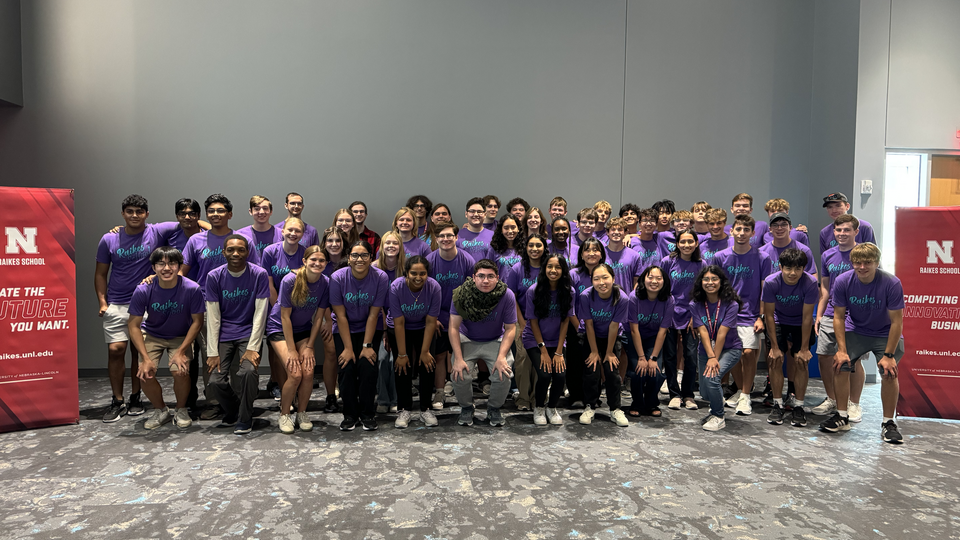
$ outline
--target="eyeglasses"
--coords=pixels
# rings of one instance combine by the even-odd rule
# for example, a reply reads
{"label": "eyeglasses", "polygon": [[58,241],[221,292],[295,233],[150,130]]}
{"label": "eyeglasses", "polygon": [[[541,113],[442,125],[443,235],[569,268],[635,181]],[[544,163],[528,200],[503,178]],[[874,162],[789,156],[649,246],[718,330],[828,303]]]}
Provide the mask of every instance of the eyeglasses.
{"label": "eyeglasses", "polygon": [[146,215],[147,211],[140,208],[128,208],[124,210],[124,214],[131,216],[142,216]]}
{"label": "eyeglasses", "polygon": [[288,202],[287,204],[288,206],[292,206],[299,207],[304,205],[303,202]]}
{"label": "eyeglasses", "polygon": [[447,234],[436,235],[438,239],[451,239],[456,238],[456,235],[447,233]]}
{"label": "eyeglasses", "polygon": [[721,281],[720,278],[716,277],[704,277],[702,280],[703,283],[718,283]]}
{"label": "eyeglasses", "polygon": [[468,209],[467,214],[475,215],[484,213],[484,210],[469,210]]}
{"label": "eyeglasses", "polygon": [[791,226],[786,222],[781,222],[783,221],[772,224],[770,224],[769,227],[771,229],[783,229],[788,228]]}
{"label": "eyeglasses", "polygon": [[418,203],[414,205],[414,208],[426,208],[426,205],[423,203]]}
{"label": "eyeglasses", "polygon": [[475,280],[482,281],[496,280],[498,278],[496,274],[475,274],[474,277]]}
{"label": "eyeglasses", "polygon": [[174,268],[179,267],[179,263],[175,262],[170,262],[162,261],[154,264],[153,263],[153,267],[159,270],[167,267]]}
{"label": "eyeglasses", "polygon": [[177,214],[177,217],[181,219],[194,219],[199,217],[199,214],[196,212],[189,211],[191,212],[181,212]]}
{"label": "eyeglasses", "polygon": [[371,257],[369,253],[351,253],[349,256],[350,260],[367,260]]}
{"label": "eyeglasses", "polygon": [[208,208],[207,210],[207,214],[210,215],[224,215],[229,212],[224,208]]}

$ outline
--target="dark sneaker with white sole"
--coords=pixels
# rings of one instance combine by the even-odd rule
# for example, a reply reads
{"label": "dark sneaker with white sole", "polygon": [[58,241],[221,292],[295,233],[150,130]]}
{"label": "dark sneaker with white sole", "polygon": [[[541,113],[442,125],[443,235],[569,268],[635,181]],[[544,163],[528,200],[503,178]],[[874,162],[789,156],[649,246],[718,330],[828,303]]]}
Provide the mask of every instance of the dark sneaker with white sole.
{"label": "dark sneaker with white sole", "polygon": [[903,438],[896,424],[892,419],[882,424],[881,436],[884,442],[895,444],[902,444]]}
{"label": "dark sneaker with white sole", "polygon": [[822,422],[819,426],[821,430],[833,433],[840,431],[845,431],[850,430],[852,426],[850,424],[848,418],[841,416],[838,412],[833,414],[830,418]]}
{"label": "dark sneaker with white sole", "polygon": [[140,391],[135,394],[131,394],[127,407],[127,414],[131,416],[138,416],[143,415],[145,411],[143,406]]}
{"label": "dark sneaker with white sole", "polygon": [[782,425],[784,418],[784,409],[778,404],[774,404],[773,408],[769,414],[767,420],[768,424],[778,425]]}
{"label": "dark sneaker with white sole", "polygon": [[791,418],[791,425],[794,427],[805,427],[807,423],[806,416],[804,411],[802,407],[796,407],[792,409]]}
{"label": "dark sneaker with white sole", "polygon": [[111,404],[103,416],[103,423],[112,423],[117,421],[127,413],[127,408],[123,400],[119,400],[114,397],[112,400]]}

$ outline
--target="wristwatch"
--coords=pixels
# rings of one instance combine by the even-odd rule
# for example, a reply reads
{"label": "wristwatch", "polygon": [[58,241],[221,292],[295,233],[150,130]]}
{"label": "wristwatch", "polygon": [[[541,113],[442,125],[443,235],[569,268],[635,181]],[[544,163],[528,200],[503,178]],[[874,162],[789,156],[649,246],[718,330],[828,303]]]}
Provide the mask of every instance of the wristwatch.
{"label": "wristwatch", "polygon": [[364,348],[373,348],[373,343],[363,343],[362,346]]}
{"label": "wristwatch", "polygon": [[546,346],[544,341],[537,344],[538,349],[539,348],[544,348]]}
{"label": "wristwatch", "polygon": [[891,358],[895,358],[895,356],[893,353],[885,352],[883,355],[883,357]]}

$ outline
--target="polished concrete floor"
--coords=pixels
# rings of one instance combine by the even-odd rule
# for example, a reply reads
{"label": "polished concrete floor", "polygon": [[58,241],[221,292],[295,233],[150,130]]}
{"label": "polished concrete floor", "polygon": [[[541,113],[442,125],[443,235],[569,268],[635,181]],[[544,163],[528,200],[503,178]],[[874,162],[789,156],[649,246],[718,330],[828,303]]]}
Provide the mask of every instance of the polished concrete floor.
{"label": "polished concrete floor", "polygon": [[[440,416],[440,427],[426,429],[418,421],[405,430],[393,429],[391,415],[383,415],[380,431],[342,433],[337,428],[341,415],[321,413],[322,391],[315,391],[311,414],[316,426],[314,432],[282,435],[277,428],[278,406],[272,399],[258,400],[259,423],[252,434],[240,436],[213,428],[214,422],[199,422],[182,431],[170,424],[153,431],[143,429],[144,416],[104,425],[100,420],[109,390],[105,379],[81,379],[81,424],[0,435],[0,521],[3,538],[423,538],[507,539],[524,538],[960,538],[960,422],[900,419],[906,443],[897,447],[880,441],[879,385],[869,385],[864,393],[864,420],[849,432],[836,435],[817,432],[815,416],[807,428],[767,425],[767,408],[757,405],[751,417],[735,417],[728,411],[725,431],[703,433],[699,421],[704,411],[668,411],[660,419],[646,418],[620,429],[598,414],[593,426],[578,425],[575,411],[565,411],[563,427],[535,427],[530,413],[517,412],[509,401],[506,428],[455,426],[457,407],[449,404]],[[816,404],[824,396],[814,380],[807,405]]]}

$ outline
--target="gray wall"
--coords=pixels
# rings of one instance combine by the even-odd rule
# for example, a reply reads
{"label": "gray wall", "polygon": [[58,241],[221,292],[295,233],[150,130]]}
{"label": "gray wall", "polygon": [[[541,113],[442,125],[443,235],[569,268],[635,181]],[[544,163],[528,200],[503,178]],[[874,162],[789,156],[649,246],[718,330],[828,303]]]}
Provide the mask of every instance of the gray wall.
{"label": "gray wall", "polygon": [[0,106],[8,105],[23,106],[23,101],[21,60],[20,0],[0,0]]}
{"label": "gray wall", "polygon": [[335,209],[359,197],[368,202],[373,228],[380,231],[410,194],[424,192],[458,210],[470,196],[492,193],[508,198],[519,194],[544,207],[553,195],[564,194],[573,210],[605,198],[617,207],[627,199],[645,205],[665,196],[685,207],[702,198],[724,207],[735,192],[750,191],[761,205],[772,196],[790,199],[795,222],[819,216],[823,187],[850,172],[851,72],[848,63],[858,44],[845,33],[856,27],[854,3],[742,0],[622,1],[375,1],[339,2],[167,1],[43,0],[22,5],[25,109],[0,109],[0,183],[77,188],[78,266],[81,368],[102,368],[104,348],[95,309],[92,281],[94,246],[107,226],[120,223],[119,199],[134,191],[151,199],[153,219],[172,219],[174,199],[223,191],[237,204],[235,227],[246,226],[245,199],[259,192],[279,203],[288,189],[306,194],[308,222],[325,227]]}

